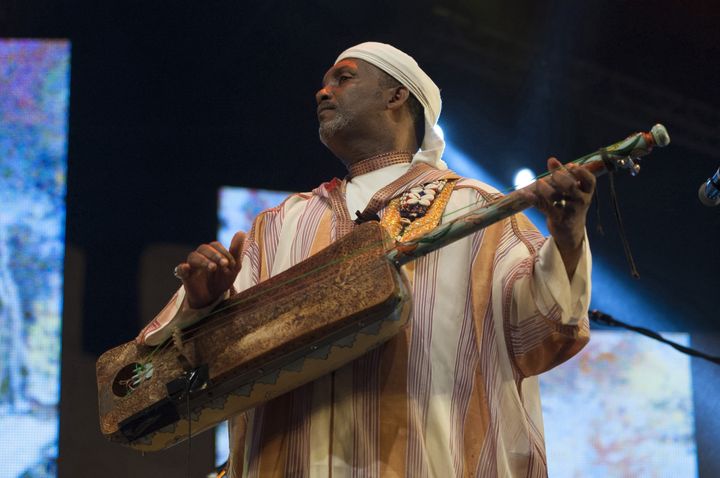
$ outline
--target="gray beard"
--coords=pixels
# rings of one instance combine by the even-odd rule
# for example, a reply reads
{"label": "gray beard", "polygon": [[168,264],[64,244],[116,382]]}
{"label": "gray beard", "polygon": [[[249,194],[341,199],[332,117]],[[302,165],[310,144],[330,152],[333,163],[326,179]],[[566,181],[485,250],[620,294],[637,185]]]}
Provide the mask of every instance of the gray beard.
{"label": "gray beard", "polygon": [[335,112],[334,118],[320,123],[319,128],[319,136],[322,143],[327,146],[329,140],[333,137],[340,131],[350,124],[352,120],[352,116],[342,112],[336,109]]}

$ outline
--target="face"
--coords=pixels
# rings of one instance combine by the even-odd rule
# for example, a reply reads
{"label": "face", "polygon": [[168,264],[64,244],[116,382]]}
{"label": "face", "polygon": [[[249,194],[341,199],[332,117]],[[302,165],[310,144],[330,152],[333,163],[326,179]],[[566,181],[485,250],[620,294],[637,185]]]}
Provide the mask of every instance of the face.
{"label": "face", "polygon": [[315,94],[318,105],[319,134],[322,142],[326,144],[341,135],[350,132],[357,133],[377,125],[376,119],[385,108],[381,88],[378,81],[379,77],[375,67],[361,60],[349,58],[339,62],[326,73],[323,79],[323,87]]}

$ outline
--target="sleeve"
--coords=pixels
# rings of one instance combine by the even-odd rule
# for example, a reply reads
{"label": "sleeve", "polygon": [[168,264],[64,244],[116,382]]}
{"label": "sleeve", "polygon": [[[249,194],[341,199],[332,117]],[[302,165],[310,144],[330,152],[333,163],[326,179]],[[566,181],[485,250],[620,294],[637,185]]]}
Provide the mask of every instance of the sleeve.
{"label": "sleeve", "polygon": [[563,260],[559,250],[553,238],[548,238],[540,249],[534,271],[534,280],[537,285],[538,296],[540,297],[539,304],[557,304],[561,317],[561,322],[570,325],[577,325],[583,317],[587,315],[591,293],[591,254],[586,234],[582,246],[582,253],[572,279],[568,278]]}
{"label": "sleeve", "polygon": [[[137,343],[152,346],[160,345],[168,339],[176,329],[183,329],[201,320],[219,303],[230,296],[233,290],[228,290],[211,304],[201,309],[194,309],[189,306],[186,298],[184,287],[181,286],[161,311],[147,326],[143,328],[135,339]],[[242,267],[233,284],[234,291],[242,291],[260,282],[260,266],[263,262],[261,256],[261,249],[259,239],[262,233],[264,222],[264,215],[262,214],[256,218],[243,246],[242,261]]]}
{"label": "sleeve", "polygon": [[497,251],[495,280],[499,282],[493,289],[499,296],[506,344],[516,372],[522,377],[537,375],[554,367],[574,356],[589,340],[589,325],[587,313],[591,291],[591,256],[586,234],[582,247],[582,254],[572,279],[568,278],[561,255],[553,239],[543,237],[523,214],[509,219],[504,236],[511,238],[503,242]]}
{"label": "sleeve", "polygon": [[153,319],[147,326],[143,328],[135,339],[137,343],[152,346],[160,345],[168,339],[176,329],[183,329],[197,322],[204,317],[220,302],[229,296],[228,290],[211,304],[201,309],[194,309],[189,306],[185,296],[185,288],[181,286],[161,311]]}

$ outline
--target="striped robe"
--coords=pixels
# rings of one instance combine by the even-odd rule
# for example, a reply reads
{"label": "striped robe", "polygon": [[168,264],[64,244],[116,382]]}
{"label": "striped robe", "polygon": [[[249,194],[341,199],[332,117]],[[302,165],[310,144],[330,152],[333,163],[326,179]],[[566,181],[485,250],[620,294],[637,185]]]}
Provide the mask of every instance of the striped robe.
{"label": "striped robe", "polygon": [[[590,253],[585,239],[584,252],[572,281],[568,278],[556,245],[538,232],[524,215],[518,214],[402,267],[412,287],[413,311],[408,327],[392,340],[342,368],[231,420],[229,476],[236,477],[491,477],[544,477],[547,471],[537,375],[565,361],[579,351],[589,339],[587,312],[590,292]],[[234,287],[241,291],[281,272],[330,244],[335,239],[336,221],[329,205],[328,184],[323,184],[311,193],[291,195],[282,205],[259,214],[245,243],[243,266]],[[458,181],[445,211],[454,211],[486,200],[497,191],[475,180],[462,179]],[[182,307],[182,290],[156,320],[163,324]]]}

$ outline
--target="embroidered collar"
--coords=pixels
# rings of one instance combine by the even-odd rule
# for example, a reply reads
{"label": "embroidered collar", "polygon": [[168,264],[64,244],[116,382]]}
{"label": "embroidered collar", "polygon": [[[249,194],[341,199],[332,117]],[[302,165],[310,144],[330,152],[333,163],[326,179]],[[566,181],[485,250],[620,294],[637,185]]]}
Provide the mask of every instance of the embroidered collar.
{"label": "embroidered collar", "polygon": [[353,164],[348,167],[348,179],[358,176],[392,165],[397,164],[410,163],[414,154],[406,151],[393,151],[376,155]]}

